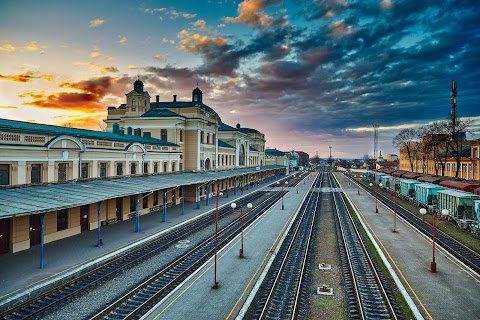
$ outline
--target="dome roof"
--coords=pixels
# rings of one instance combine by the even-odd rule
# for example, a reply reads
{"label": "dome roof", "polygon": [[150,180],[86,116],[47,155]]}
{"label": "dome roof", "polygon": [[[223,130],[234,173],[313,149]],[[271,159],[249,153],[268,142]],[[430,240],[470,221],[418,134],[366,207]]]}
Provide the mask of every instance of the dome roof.
{"label": "dome roof", "polygon": [[138,78],[134,83],[134,91],[135,91],[140,94],[143,94],[144,92],[143,90],[144,86],[143,82]]}

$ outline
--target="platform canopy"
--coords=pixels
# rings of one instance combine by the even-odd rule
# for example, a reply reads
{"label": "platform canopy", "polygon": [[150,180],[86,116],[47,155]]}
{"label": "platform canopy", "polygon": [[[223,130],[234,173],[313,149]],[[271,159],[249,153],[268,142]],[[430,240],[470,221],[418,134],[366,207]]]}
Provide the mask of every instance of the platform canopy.
{"label": "platform canopy", "polygon": [[274,165],[221,171],[197,172],[184,172],[164,174],[154,174],[142,176],[85,180],[74,182],[56,183],[0,189],[0,219],[18,216],[35,214],[75,207],[115,198],[150,192],[163,189],[204,183],[256,173],[287,168],[283,166]]}

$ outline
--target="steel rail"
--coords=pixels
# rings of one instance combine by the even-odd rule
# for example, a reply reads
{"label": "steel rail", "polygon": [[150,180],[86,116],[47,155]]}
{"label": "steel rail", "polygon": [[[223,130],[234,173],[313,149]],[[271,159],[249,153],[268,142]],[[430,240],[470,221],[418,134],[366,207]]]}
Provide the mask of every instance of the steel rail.
{"label": "steel rail", "polygon": [[[336,211],[346,255],[355,293],[355,300],[356,300],[361,319],[397,319],[397,313],[384,286],[367,249],[343,198],[341,197],[339,192],[333,192],[332,196],[334,201],[335,212]],[[330,174],[329,179],[332,186],[337,185]]]}
{"label": "steel rail", "polygon": [[[139,317],[149,311],[154,305],[160,301],[213,255],[213,244],[215,240],[215,235],[212,235],[200,244],[158,272],[153,276],[129,292],[113,303],[91,317],[91,319],[133,319]],[[280,193],[275,193],[254,208],[244,221],[244,225],[249,225],[258,217],[262,215],[267,208],[280,199]],[[236,218],[219,231],[220,238],[219,243],[220,248],[225,245],[241,231]]]}

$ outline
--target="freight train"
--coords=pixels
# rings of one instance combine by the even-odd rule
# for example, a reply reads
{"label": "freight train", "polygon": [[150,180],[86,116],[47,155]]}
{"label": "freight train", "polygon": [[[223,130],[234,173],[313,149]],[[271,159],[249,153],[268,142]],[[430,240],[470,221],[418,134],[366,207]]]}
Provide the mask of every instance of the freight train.
{"label": "freight train", "polygon": [[437,214],[444,209],[449,211],[448,219],[454,221],[461,227],[480,236],[480,180],[466,180],[459,178],[447,177],[390,169],[381,169],[377,171],[367,171],[365,178],[370,181],[393,193],[397,191],[397,195],[427,209],[430,213]]}

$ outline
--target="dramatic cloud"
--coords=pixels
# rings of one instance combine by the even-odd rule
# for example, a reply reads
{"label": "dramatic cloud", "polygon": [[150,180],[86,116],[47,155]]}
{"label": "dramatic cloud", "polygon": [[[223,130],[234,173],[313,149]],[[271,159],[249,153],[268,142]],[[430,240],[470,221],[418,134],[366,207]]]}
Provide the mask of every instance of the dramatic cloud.
{"label": "dramatic cloud", "polygon": [[198,53],[206,54],[211,51],[215,51],[219,47],[226,47],[227,43],[225,39],[221,38],[210,38],[207,36],[203,36],[196,34],[191,35],[187,34],[182,34],[178,36],[183,40],[180,41],[181,47],[180,45],[179,49],[184,51]]}
{"label": "dramatic cloud", "polygon": [[24,46],[25,49],[29,51],[37,51],[38,49],[38,47],[35,41],[33,41],[29,43]]}
{"label": "dramatic cloud", "polygon": [[[26,92],[17,96],[22,99],[31,100],[22,102],[22,105],[32,106],[38,108],[43,108],[76,112],[73,117],[77,119],[86,119],[91,117],[95,114],[100,114],[104,115],[106,111],[106,106],[103,100],[111,95],[116,96],[120,96],[127,92],[133,80],[129,78],[114,78],[106,76],[77,82],[65,82],[60,84],[58,88],[73,90],[77,92],[69,92],[65,91],[48,94],[44,92]],[[72,117],[67,122],[73,122]],[[98,129],[96,126],[88,128]]]}
{"label": "dramatic cloud", "polygon": [[77,62],[73,64],[76,66],[88,66],[90,69],[100,73],[112,73],[119,72],[119,71],[116,67],[112,66],[102,66],[102,65],[91,62],[87,62],[85,63],[81,62]]}
{"label": "dramatic cloud", "polygon": [[[141,8],[139,14],[144,15],[145,21],[159,29],[149,28],[137,40],[139,45],[133,53],[129,53],[131,39],[115,59],[102,53],[118,49],[118,43],[106,43],[104,39],[120,40],[127,35],[119,28],[113,28],[94,44],[89,57],[74,61],[93,61],[75,64],[82,67],[72,72],[77,78],[94,71],[100,75],[116,75],[63,84],[59,93],[29,92],[22,98],[35,106],[75,108],[69,101],[79,101],[80,109],[90,110],[83,123],[107,106],[123,103],[137,76],[137,64],[143,64],[140,77],[151,96],[159,94],[162,101],[170,101],[174,93],[181,100],[189,100],[197,82],[204,93],[204,101],[218,112],[226,123],[233,125],[239,122],[244,126],[258,129],[266,134],[267,146],[286,150],[293,148],[314,154],[317,149],[331,144],[335,155],[361,156],[372,151],[373,124],[380,125],[380,147],[393,149],[391,142],[394,135],[405,126],[415,127],[448,117],[450,110],[450,86],[452,78],[457,80],[459,90],[457,110],[459,117],[479,118],[480,41],[480,25],[478,21],[480,2],[472,0],[443,1],[425,0],[368,0],[362,1],[328,0],[306,1],[247,0],[237,1],[232,10],[232,1],[211,1],[200,4],[192,2],[191,12],[198,12],[198,16],[177,10],[166,3],[165,8]],[[32,41],[40,49],[29,52],[25,44],[36,36],[18,43],[9,35],[0,44],[0,55],[11,57],[15,54],[36,56],[27,63],[45,67],[38,54],[43,46]],[[31,76],[13,80],[15,74],[28,74],[34,67],[25,67],[24,60],[11,69],[2,72],[4,81],[32,80]],[[119,21],[112,12],[112,26]],[[478,121],[471,131],[479,132]],[[195,10],[196,5],[205,6],[205,10]],[[35,91],[26,85],[21,86],[26,91]],[[120,75],[119,71],[130,73],[130,77]],[[158,30],[158,34],[152,34],[150,30]],[[143,65],[150,60],[152,65]]]}
{"label": "dramatic cloud", "polygon": [[0,51],[4,51],[11,52],[15,51],[16,49],[13,45],[9,43],[6,43],[2,46],[0,46]]}
{"label": "dramatic cloud", "polygon": [[260,12],[259,11],[271,6],[277,5],[281,4],[282,0],[245,0],[238,5],[238,10],[239,15],[234,18],[230,17],[226,17],[224,21],[239,24],[244,24],[251,25],[259,27],[267,27],[271,25],[273,18],[270,16]]}
{"label": "dramatic cloud", "polygon": [[48,74],[42,74],[38,72],[33,72],[29,71],[23,74],[19,74],[11,76],[9,75],[4,75],[0,74],[0,80],[3,80],[17,82],[21,82],[25,83],[27,82],[31,82],[35,79],[40,79],[48,81],[52,81],[53,79],[52,75]]}
{"label": "dramatic cloud", "polygon": [[102,25],[105,23],[105,20],[101,19],[94,19],[90,21],[90,27],[94,28]]}

